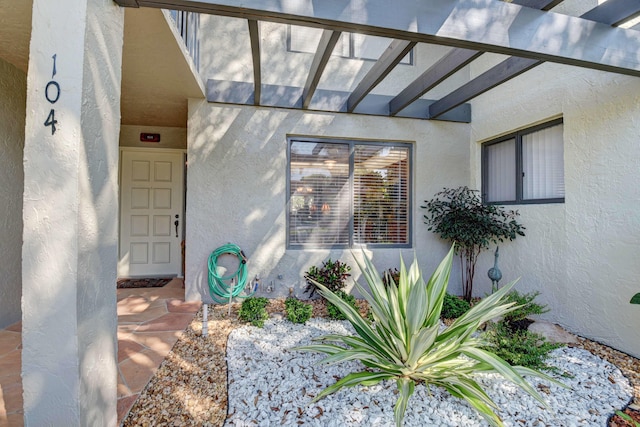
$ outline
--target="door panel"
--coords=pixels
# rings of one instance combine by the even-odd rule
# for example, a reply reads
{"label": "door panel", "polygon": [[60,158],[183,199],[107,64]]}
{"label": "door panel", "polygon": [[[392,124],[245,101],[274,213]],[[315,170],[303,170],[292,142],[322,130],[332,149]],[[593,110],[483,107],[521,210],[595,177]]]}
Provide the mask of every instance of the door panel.
{"label": "door panel", "polygon": [[181,250],[183,211],[183,182],[184,178],[183,153],[158,152],[150,150],[140,151],[123,150],[121,157],[121,177],[120,192],[121,196],[120,245],[120,258],[118,268],[118,277],[129,277],[171,275],[181,275]]}

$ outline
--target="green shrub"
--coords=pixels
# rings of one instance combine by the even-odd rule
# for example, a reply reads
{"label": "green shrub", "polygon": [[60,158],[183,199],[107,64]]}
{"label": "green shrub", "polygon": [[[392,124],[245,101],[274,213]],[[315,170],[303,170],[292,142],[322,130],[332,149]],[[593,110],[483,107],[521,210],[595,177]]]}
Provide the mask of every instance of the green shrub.
{"label": "green shrub", "polygon": [[305,274],[305,278],[307,279],[307,287],[305,288],[305,292],[309,292],[309,296],[313,296],[317,290],[316,283],[319,283],[331,290],[333,292],[345,290],[346,282],[346,278],[350,276],[351,267],[345,263],[338,260],[334,262],[328,259],[320,268],[312,265]]}
{"label": "green shrub", "polygon": [[524,237],[524,227],[516,221],[519,213],[512,210],[506,212],[502,206],[483,203],[479,191],[463,186],[456,188],[446,188],[435,194],[433,199],[426,201],[424,207],[427,211],[423,221],[429,226],[428,230],[439,234],[441,238],[455,243],[455,247],[460,259],[463,295],[464,299],[471,303],[473,288],[473,281],[479,254],[491,244],[515,239],[519,235]]}
{"label": "green shrub", "polygon": [[473,407],[493,426],[502,426],[502,421],[494,412],[497,406],[476,381],[473,374],[495,372],[522,388],[548,409],[547,404],[537,391],[521,375],[536,376],[561,385],[549,376],[531,369],[519,366],[513,367],[490,351],[481,348],[484,342],[473,334],[480,325],[495,317],[508,313],[513,307],[503,302],[506,293],[514,286],[512,282],[481,301],[443,330],[440,330],[440,316],[450,274],[454,251],[453,247],[426,284],[415,259],[408,273],[401,259],[399,287],[384,285],[371,260],[365,256],[365,264],[360,266],[363,277],[367,280],[369,291],[356,282],[356,287],[368,302],[375,320],[373,324],[361,317],[359,311],[320,283],[317,291],[342,312],[355,329],[357,336],[333,334],[317,338],[318,343],[300,347],[296,350],[324,353],[327,357],[320,362],[333,364],[358,359],[365,365],[363,371],[350,373],[315,396],[316,401],[343,388],[358,385],[373,385],[385,380],[396,380],[398,391],[394,413],[396,426],[401,426],[408,403],[417,383],[442,387],[454,396],[464,399]]}
{"label": "green shrub", "polygon": [[492,324],[484,334],[484,336],[491,345],[490,347],[485,347],[510,364],[524,366],[533,369],[555,370],[555,368],[546,364],[549,352],[563,346],[562,344],[556,344],[548,342],[544,336],[525,330],[513,331],[502,322]]}
{"label": "green shrub", "polygon": [[[327,301],[327,312],[330,319],[337,320],[348,320],[345,316],[336,305],[329,301]],[[343,291],[338,291],[334,294],[338,295],[341,299],[347,303],[357,311],[356,299],[354,296]]]}
{"label": "green shrub", "polygon": [[463,299],[453,295],[447,293],[444,298],[442,310],[441,317],[447,319],[453,319],[457,318],[461,316],[465,313],[471,308],[470,303]]}
{"label": "green shrub", "polygon": [[546,305],[542,305],[538,304],[533,301],[539,294],[539,292],[535,292],[526,294],[521,294],[514,290],[506,295],[506,302],[511,302],[518,306],[516,309],[505,315],[504,314],[503,320],[509,328],[516,330],[521,329],[525,329],[527,328],[519,328],[517,324],[518,322],[522,321],[531,315],[537,315],[545,313],[549,311]]}
{"label": "green shrub", "polygon": [[268,299],[264,297],[249,297],[243,301],[239,313],[239,317],[241,321],[249,322],[253,325],[259,327],[264,327],[264,321],[268,319],[269,315],[265,308],[268,304]]}
{"label": "green shrub", "polygon": [[305,303],[295,298],[287,298],[285,301],[286,318],[293,323],[297,323],[301,324],[306,322],[311,316],[313,311],[313,307],[311,304]]}

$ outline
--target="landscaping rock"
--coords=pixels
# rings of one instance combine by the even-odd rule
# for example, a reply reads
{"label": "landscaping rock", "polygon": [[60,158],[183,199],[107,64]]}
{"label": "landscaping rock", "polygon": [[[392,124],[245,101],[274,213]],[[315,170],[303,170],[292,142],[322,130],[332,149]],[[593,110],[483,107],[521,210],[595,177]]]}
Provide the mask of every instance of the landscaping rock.
{"label": "landscaping rock", "polygon": [[548,322],[538,320],[529,325],[528,330],[531,332],[539,334],[545,337],[550,343],[574,344],[578,344],[578,340],[576,336],[568,332],[558,325]]}

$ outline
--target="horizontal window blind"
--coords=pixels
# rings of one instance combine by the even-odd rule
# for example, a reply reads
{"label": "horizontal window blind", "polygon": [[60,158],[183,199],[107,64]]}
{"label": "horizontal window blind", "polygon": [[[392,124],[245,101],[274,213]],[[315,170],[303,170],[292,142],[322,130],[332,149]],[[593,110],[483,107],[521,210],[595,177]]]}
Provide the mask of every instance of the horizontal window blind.
{"label": "horizontal window blind", "polygon": [[288,244],[294,246],[318,247],[345,246],[359,244],[410,245],[410,147],[406,144],[395,144],[348,142],[323,142],[290,140],[289,160]]}
{"label": "horizontal window blind", "polygon": [[349,144],[296,142],[291,143],[290,161],[290,197],[289,220],[289,242],[295,244],[312,244],[317,246],[334,245],[345,245],[349,243],[350,196],[349,191]]}
{"label": "horizontal window blind", "polygon": [[404,147],[365,145],[356,145],[354,157],[354,239],[355,243],[408,243],[408,185],[409,179],[408,156],[408,148]]}

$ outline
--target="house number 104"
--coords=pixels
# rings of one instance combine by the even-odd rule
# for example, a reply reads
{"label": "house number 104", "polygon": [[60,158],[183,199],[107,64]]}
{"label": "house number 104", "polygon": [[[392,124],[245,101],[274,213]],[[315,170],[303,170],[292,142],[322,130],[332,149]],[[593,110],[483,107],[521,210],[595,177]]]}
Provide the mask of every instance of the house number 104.
{"label": "house number 104", "polygon": [[[45,97],[50,104],[55,104],[58,100],[60,96],[60,87],[58,83],[54,79],[57,72],[56,69],[56,53],[52,57],[53,61],[52,80],[48,82],[45,88]],[[44,123],[44,126],[51,126],[51,132],[54,136],[56,129],[56,125],[58,122],[55,118],[55,111],[52,107],[47,118]]]}

